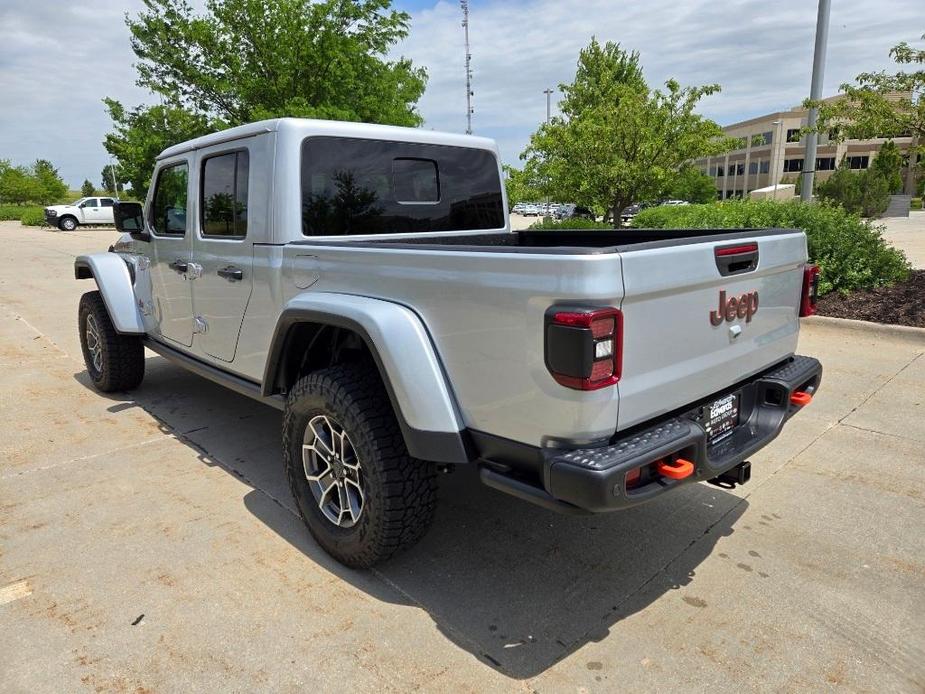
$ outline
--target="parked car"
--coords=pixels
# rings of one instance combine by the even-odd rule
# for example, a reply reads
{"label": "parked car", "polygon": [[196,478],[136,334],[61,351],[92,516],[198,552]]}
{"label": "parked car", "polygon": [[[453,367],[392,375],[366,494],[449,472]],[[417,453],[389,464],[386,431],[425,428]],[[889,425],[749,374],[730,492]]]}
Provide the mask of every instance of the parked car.
{"label": "parked car", "polygon": [[776,437],[788,419],[810,403],[822,380],[820,363],[796,354],[801,316],[813,313],[818,269],[808,264],[806,234],[796,229],[747,230],[529,231],[512,232],[503,199],[500,159],[494,141],[478,137],[375,125],[286,118],[240,126],[170,147],[158,155],[146,204],[118,203],[114,220],[123,234],[110,252],[77,256],[74,275],[97,283],[79,302],[78,331],[89,380],[101,391],[129,391],[142,385],[146,348],[195,373],[282,411],[282,456],[296,507],[316,541],[337,560],[354,567],[369,567],[421,538],[434,517],[436,476],[455,465],[476,468],[483,484],[545,508],[572,514],[613,511],[659,498],[697,480],[732,486],[749,480],[749,457]]}
{"label": "parked car", "polygon": [[589,208],[572,204],[566,204],[558,208],[555,215],[557,219],[584,218],[582,219],[596,220],[596,215]]}
{"label": "parked car", "polygon": [[70,204],[49,206],[44,208],[45,221],[50,225],[66,231],[74,230],[80,225],[114,225],[113,206],[117,199],[110,197],[93,197],[81,198]]}
{"label": "parked car", "polygon": [[531,203],[526,205],[522,214],[525,216],[539,216],[542,212],[541,208],[539,205]]}
{"label": "parked car", "polygon": [[649,203],[641,202],[639,203],[635,203],[623,209],[620,215],[620,218],[622,226],[629,226],[633,218],[643,210],[650,206]]}
{"label": "parked car", "polygon": [[685,205],[689,205],[690,203],[684,200],[669,199],[658,202],[661,207],[663,205],[668,206]]}
{"label": "parked car", "polygon": [[514,204],[512,212],[516,214],[524,214],[524,211],[528,204],[521,202]]}

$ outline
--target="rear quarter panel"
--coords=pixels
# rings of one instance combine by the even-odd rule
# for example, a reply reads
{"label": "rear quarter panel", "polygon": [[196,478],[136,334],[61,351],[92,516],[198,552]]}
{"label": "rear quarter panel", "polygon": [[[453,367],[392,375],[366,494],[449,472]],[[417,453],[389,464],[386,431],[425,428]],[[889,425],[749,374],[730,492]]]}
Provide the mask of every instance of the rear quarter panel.
{"label": "rear quarter panel", "polygon": [[[385,299],[407,306],[419,316],[435,346],[467,427],[537,446],[559,437],[572,442],[587,442],[611,437],[617,423],[618,399],[615,387],[592,392],[572,391],[556,383],[546,369],[544,359],[544,314],[552,304],[581,302],[588,305],[619,306],[623,287],[618,254],[572,255],[415,250],[301,245],[286,247],[284,291],[289,297],[299,290],[296,285],[307,274],[316,279],[308,291],[356,294]],[[301,254],[297,264],[288,261]]]}

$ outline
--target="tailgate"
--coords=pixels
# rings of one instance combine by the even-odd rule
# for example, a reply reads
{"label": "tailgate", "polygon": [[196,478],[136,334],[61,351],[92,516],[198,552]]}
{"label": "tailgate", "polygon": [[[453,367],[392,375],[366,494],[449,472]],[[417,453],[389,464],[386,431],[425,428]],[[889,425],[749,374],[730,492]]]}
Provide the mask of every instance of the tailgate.
{"label": "tailgate", "polygon": [[[716,237],[702,243],[692,239],[677,245],[626,250],[621,254],[625,292],[622,308],[624,319],[622,376],[619,385],[620,400],[618,429],[623,429],[687,405],[757,373],[796,352],[803,265],[806,260],[806,241],[803,233],[782,231],[778,234],[742,238]],[[758,247],[757,267],[743,271],[729,265],[730,260],[749,259],[747,248],[755,243]],[[747,307],[737,312],[735,302],[744,295]],[[727,303],[720,309],[721,297]],[[753,309],[757,292],[757,310]]]}

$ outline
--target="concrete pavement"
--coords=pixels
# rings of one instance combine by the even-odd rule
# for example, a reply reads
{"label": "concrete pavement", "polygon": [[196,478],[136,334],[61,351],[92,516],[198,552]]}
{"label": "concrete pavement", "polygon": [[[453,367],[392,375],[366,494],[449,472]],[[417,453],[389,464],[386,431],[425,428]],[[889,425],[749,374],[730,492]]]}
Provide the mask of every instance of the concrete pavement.
{"label": "concrete pavement", "polygon": [[915,269],[925,269],[925,211],[918,211],[912,210],[908,217],[900,217],[877,220],[876,224],[882,224],[885,228],[884,236],[888,242],[904,251]]}
{"label": "concrete pavement", "polygon": [[773,444],[753,458],[753,482],[733,491],[695,484],[636,510],[585,519],[554,515],[481,487],[468,469],[442,479],[437,523],[421,545],[372,572],[353,572],[334,563],[316,546],[294,513],[280,462],[278,412],[201,380],[151,354],[143,387],[131,395],[105,397],[88,388],[76,334],[76,301],[93,283],[72,280],[72,256],[112,244],[111,231],[50,232],[3,222],[0,226],[0,674],[2,692],[293,690],[467,691],[776,690],[921,691],[925,685],[925,416],[925,340],[920,333],[868,332],[808,321],[799,349],[824,361],[822,392]]}

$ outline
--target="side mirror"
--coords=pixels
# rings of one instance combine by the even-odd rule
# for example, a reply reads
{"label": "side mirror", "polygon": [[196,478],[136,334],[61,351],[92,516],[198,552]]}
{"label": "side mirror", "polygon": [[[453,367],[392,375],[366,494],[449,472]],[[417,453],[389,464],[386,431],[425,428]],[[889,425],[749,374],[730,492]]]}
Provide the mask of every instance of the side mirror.
{"label": "side mirror", "polygon": [[115,202],[113,206],[114,223],[117,229],[122,232],[130,234],[134,239],[142,241],[150,241],[150,235],[145,230],[143,208],[141,204],[136,202]]}

